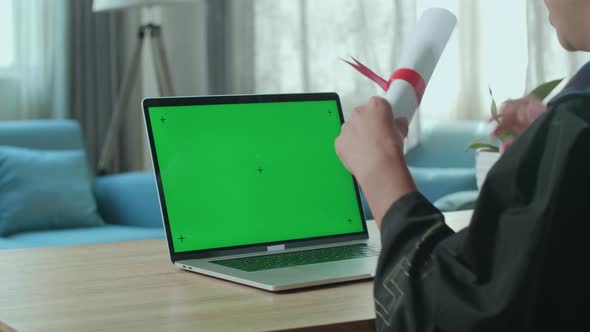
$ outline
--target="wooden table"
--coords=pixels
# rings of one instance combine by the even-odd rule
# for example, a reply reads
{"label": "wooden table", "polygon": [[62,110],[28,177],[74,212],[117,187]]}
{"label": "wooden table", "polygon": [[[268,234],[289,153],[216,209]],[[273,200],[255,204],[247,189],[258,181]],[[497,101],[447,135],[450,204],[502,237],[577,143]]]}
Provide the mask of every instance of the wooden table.
{"label": "wooden table", "polygon": [[[276,294],[177,269],[170,262],[165,240],[146,240],[117,243],[36,249],[0,250],[0,331],[115,331],[128,330],[159,331],[260,330],[353,331],[374,330],[374,310],[371,281],[352,282]],[[464,226],[469,213],[449,214],[447,218],[452,227]],[[374,223],[370,223],[372,237],[376,236]]]}

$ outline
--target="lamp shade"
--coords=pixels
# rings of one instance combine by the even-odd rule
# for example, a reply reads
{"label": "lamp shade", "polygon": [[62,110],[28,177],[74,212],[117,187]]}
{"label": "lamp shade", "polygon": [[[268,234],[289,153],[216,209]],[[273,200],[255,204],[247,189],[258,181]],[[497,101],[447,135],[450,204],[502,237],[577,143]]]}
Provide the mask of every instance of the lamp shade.
{"label": "lamp shade", "polygon": [[150,6],[159,5],[176,4],[181,3],[196,2],[200,0],[93,0],[93,12],[109,11],[120,10],[135,7]]}

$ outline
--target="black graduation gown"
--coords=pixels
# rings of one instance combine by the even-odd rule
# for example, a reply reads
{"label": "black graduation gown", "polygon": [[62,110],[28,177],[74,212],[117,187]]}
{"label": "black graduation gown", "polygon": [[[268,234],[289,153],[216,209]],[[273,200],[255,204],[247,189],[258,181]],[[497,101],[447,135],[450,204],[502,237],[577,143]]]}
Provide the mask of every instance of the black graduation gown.
{"label": "black graduation gown", "polygon": [[548,106],[548,111],[529,127],[516,143],[505,153],[491,170],[481,192],[469,227],[456,234],[444,224],[444,216],[419,193],[408,194],[393,204],[384,218],[382,226],[382,251],[379,261],[374,289],[377,330],[385,331],[590,331],[590,64],[587,64]]}

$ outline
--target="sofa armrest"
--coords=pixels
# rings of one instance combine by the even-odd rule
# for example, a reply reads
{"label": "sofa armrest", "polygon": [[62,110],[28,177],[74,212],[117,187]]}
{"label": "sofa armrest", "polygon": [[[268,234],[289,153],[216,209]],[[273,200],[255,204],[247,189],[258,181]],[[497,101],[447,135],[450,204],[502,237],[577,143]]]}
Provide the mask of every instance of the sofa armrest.
{"label": "sofa armrest", "polygon": [[95,182],[95,195],[97,200],[98,210],[100,214],[107,223],[114,224],[156,228],[163,227],[156,185],[153,173],[143,172],[135,172],[98,177]]}

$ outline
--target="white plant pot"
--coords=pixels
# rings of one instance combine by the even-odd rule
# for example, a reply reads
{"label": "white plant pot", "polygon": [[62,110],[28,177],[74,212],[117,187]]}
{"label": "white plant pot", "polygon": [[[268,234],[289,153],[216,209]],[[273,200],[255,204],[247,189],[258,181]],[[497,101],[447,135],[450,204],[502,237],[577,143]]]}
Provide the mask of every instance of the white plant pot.
{"label": "white plant pot", "polygon": [[501,153],[497,152],[493,152],[482,150],[476,150],[476,180],[478,189],[480,190],[486,178],[489,171],[492,167],[498,160],[501,156]]}

